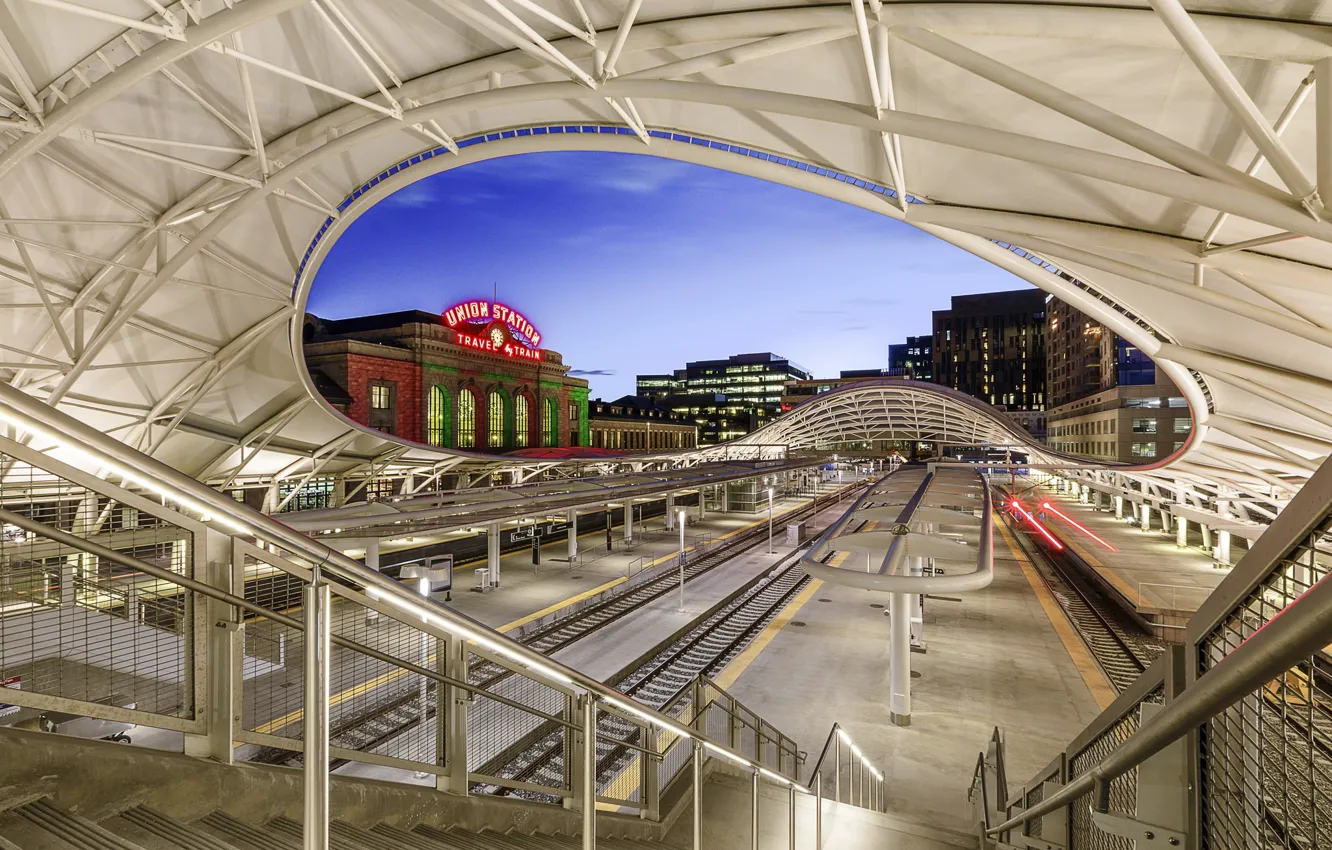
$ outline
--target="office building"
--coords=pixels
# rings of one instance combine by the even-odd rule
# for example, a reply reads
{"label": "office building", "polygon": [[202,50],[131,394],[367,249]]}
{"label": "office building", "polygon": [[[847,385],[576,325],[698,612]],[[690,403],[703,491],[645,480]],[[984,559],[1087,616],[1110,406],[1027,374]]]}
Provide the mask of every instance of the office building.
{"label": "office building", "polygon": [[1061,451],[1102,460],[1141,463],[1168,456],[1184,446],[1193,427],[1186,400],[1175,384],[1157,370],[1154,363],[1140,350],[1098,322],[1052,297],[1048,309],[1047,346],[1050,406],[1047,411],[1048,444]]}
{"label": "office building", "polygon": [[655,399],[630,395],[608,402],[598,399],[591,400],[588,407],[591,447],[596,448],[639,452],[687,449],[697,446],[698,428],[692,415],[675,411],[661,405]]}
{"label": "office building", "polygon": [[1039,289],[1028,289],[952,297],[950,309],[933,312],[933,382],[959,390],[1006,411],[1035,437],[1044,437],[1046,398],[1046,296]]}
{"label": "office building", "polygon": [[888,374],[915,380],[933,381],[934,370],[933,357],[933,335],[906,337],[906,342],[889,345],[889,359]]}
{"label": "office building", "polygon": [[780,413],[785,383],[791,380],[811,379],[810,373],[788,359],[769,352],[734,355],[725,359],[687,362],[685,368],[669,373],[637,376],[637,395],[651,399],[674,412],[690,416],[698,428],[698,445],[709,445],[737,438],[755,430]]}
{"label": "office building", "polygon": [[410,441],[434,446],[495,453],[539,447],[588,446],[588,382],[571,376],[559,353],[541,346],[542,336],[525,316],[502,304],[471,300],[438,314],[416,310],[337,320],[305,316],[304,348],[307,370],[324,398],[355,422]]}

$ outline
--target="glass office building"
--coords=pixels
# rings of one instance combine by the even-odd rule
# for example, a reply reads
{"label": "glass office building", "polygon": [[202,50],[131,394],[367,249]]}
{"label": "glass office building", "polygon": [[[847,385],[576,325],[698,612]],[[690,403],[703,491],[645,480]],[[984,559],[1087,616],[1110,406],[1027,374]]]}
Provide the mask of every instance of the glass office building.
{"label": "glass office building", "polygon": [[748,434],[779,414],[785,383],[792,380],[808,380],[812,374],[791,360],[770,352],[735,355],[724,359],[687,362],[685,368],[668,373],[637,376],[637,395],[655,399],[670,410],[692,416],[699,429],[699,445],[723,442]]}

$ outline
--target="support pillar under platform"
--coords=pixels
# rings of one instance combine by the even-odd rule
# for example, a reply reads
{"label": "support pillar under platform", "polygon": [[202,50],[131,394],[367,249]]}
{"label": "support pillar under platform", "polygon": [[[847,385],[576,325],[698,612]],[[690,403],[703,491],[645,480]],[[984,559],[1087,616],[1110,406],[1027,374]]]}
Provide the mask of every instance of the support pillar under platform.
{"label": "support pillar under platform", "polygon": [[890,719],[894,725],[909,726],[911,721],[910,667],[910,594],[895,592],[890,594]]}

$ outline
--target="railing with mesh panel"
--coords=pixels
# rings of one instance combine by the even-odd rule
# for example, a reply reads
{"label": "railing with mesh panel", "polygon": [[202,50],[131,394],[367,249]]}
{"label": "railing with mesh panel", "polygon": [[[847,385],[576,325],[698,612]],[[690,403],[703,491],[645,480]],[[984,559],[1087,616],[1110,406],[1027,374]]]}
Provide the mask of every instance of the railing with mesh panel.
{"label": "railing with mesh panel", "polygon": [[[978,806],[977,821],[989,836],[1012,846],[1110,850],[1185,846],[1206,850],[1267,850],[1271,848],[1315,848],[1332,844],[1332,623],[1332,583],[1325,580],[1332,567],[1332,465],[1325,462],[1187,624],[1184,642],[1162,656],[1047,767],[989,811]],[[992,768],[993,748],[979,762]]]}
{"label": "railing with mesh panel", "polygon": [[[659,712],[436,603],[421,591],[389,578],[4,385],[0,385],[0,420],[12,425],[17,438],[0,437],[0,679],[19,682],[4,695],[26,717],[51,712],[122,722],[184,733],[186,753],[228,763],[240,760],[303,765],[308,846],[328,846],[328,774],[347,765],[368,765],[403,781],[425,782],[455,794],[494,793],[565,805],[582,812],[584,846],[593,847],[598,802],[659,819],[662,786],[683,775],[680,750],[692,750],[688,763],[716,757],[750,770],[755,778],[800,794],[798,751],[792,741],[709,681]],[[693,705],[701,705],[708,728],[715,713],[728,732],[715,738],[694,724]],[[505,675],[468,678],[482,664]]]}

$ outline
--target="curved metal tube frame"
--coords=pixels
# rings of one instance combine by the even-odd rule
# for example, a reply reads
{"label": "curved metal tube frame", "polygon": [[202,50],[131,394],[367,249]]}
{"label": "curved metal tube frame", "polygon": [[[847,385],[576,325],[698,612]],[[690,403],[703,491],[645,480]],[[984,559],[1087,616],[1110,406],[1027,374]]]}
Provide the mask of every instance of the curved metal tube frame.
{"label": "curved metal tube frame", "polygon": [[[959,575],[919,576],[863,573],[830,566],[819,560],[827,554],[828,546],[869,498],[879,484],[894,473],[890,473],[871,484],[838,521],[831,526],[800,559],[800,565],[812,577],[831,583],[880,592],[898,592],[922,594],[968,592],[986,587],[993,581],[993,535],[992,498],[988,485],[983,488],[984,500],[976,571]],[[904,540],[894,541],[885,557],[884,564],[890,570],[895,569],[906,556]],[[907,523],[925,489],[930,483],[934,473],[930,473],[898,519],[898,523]]]}

